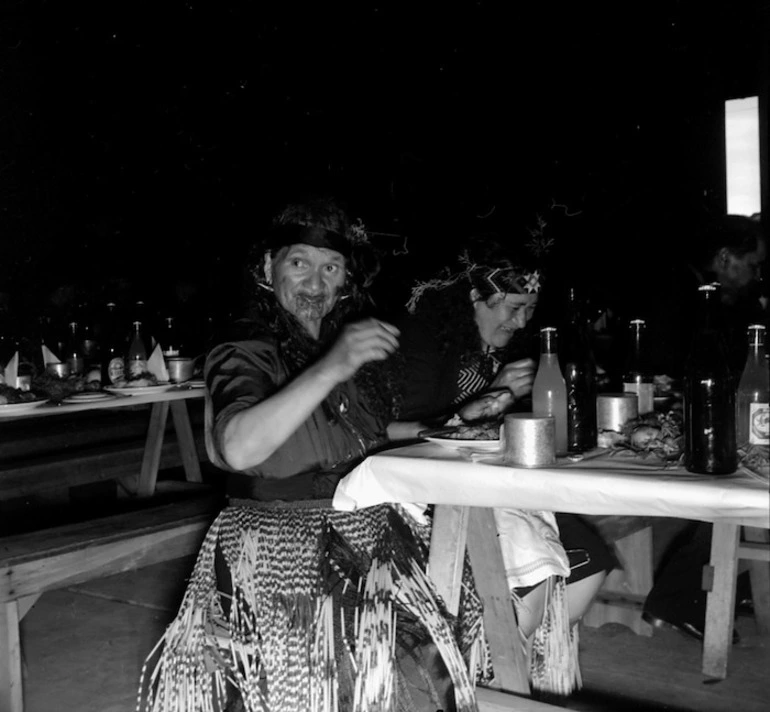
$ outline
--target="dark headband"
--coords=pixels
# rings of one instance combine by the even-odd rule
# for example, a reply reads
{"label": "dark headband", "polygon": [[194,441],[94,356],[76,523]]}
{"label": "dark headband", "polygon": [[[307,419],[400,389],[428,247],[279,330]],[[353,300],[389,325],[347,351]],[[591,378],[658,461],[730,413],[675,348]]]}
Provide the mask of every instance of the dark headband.
{"label": "dark headband", "polygon": [[288,246],[301,243],[315,247],[330,249],[340,253],[344,258],[349,258],[351,251],[351,241],[338,232],[314,225],[303,225],[290,223],[276,226],[272,229],[269,240],[270,247],[275,250]]}

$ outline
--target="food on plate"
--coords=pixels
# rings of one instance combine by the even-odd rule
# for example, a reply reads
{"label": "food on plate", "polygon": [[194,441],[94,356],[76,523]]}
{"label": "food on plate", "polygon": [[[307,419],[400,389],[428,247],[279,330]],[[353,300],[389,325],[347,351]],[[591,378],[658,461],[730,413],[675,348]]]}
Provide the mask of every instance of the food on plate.
{"label": "food on plate", "polygon": [[450,439],[465,440],[498,440],[500,437],[500,423],[497,421],[489,421],[484,423],[468,424],[464,424],[457,427],[457,429],[450,432],[443,436]]}
{"label": "food on plate", "polygon": [[765,445],[749,445],[739,449],[740,465],[766,480],[770,480],[770,448]]}
{"label": "food on plate", "polygon": [[0,384],[0,405],[15,404],[40,400],[41,396],[32,391],[27,391],[11,387],[6,384]]}
{"label": "food on plate", "polygon": [[683,456],[684,448],[683,417],[680,411],[673,410],[666,413],[649,413],[628,421],[623,428],[619,440],[611,446],[616,449],[631,450],[643,456],[654,455],[666,461],[677,461]]}
{"label": "food on plate", "polygon": [[46,372],[34,376],[31,386],[32,390],[41,396],[49,399],[55,402],[59,402],[72,395],[78,393],[85,391],[97,391],[101,390],[101,381],[88,381],[87,377],[78,375],[70,375],[64,378],[59,377]]}
{"label": "food on plate", "polygon": [[157,377],[152,373],[147,371],[143,371],[135,374],[130,374],[114,382],[113,386],[117,388],[136,388],[154,386],[159,384]]}

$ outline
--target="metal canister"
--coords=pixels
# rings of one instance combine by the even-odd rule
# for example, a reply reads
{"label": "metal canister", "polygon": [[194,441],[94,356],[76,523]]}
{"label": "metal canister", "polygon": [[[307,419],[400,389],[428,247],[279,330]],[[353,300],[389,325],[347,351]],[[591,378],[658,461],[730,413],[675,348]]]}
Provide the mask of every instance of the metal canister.
{"label": "metal canister", "polygon": [[623,439],[622,430],[627,422],[638,417],[638,396],[634,393],[607,393],[598,395],[596,404],[597,410],[597,446],[602,447],[609,447]]}

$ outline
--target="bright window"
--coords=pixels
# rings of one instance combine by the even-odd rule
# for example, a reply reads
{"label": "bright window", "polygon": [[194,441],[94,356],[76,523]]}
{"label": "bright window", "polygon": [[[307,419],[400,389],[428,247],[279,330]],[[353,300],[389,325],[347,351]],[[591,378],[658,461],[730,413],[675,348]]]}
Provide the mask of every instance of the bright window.
{"label": "bright window", "polygon": [[725,101],[726,170],[727,198],[727,212],[731,214],[750,215],[761,212],[760,175],[759,123],[758,96]]}

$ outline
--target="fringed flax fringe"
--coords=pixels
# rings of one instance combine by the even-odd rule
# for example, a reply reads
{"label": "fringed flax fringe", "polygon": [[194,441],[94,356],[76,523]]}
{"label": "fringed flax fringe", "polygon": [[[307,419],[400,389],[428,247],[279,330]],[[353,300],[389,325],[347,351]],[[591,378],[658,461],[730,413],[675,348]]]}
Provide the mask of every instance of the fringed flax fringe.
{"label": "fringed flax fringe", "polygon": [[[467,646],[465,660],[455,640],[455,633],[422,567],[388,539],[393,535],[387,519],[394,511],[385,505],[351,513],[322,509],[260,509],[230,506],[219,515],[204,540],[179,612],[146,664],[141,677],[137,712],[221,712],[227,708],[228,688],[237,690],[246,712],[340,712],[352,708],[357,712],[393,712],[396,706],[394,650],[400,610],[422,623],[439,649],[452,679],[458,712],[476,712],[474,681],[483,643],[478,602],[471,620],[460,626],[465,637],[479,636]],[[326,548],[323,533],[329,525],[356,551],[366,569],[360,572],[361,587],[332,595],[322,574]],[[214,559],[219,546],[233,581],[229,616],[225,616],[215,578]],[[341,689],[341,664],[353,671],[353,690]],[[339,601],[353,594],[355,613],[343,608]],[[153,673],[147,678],[146,667],[157,658]]]}

